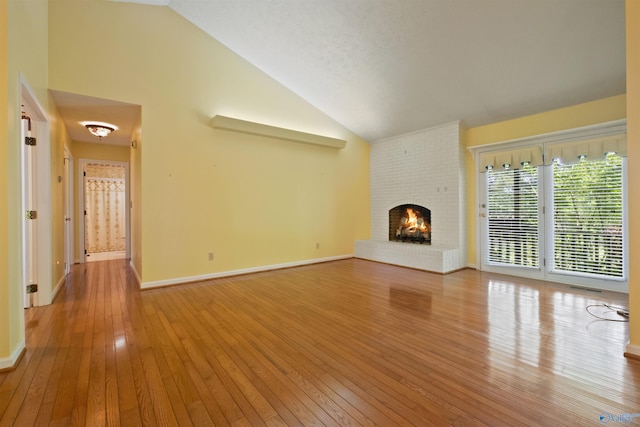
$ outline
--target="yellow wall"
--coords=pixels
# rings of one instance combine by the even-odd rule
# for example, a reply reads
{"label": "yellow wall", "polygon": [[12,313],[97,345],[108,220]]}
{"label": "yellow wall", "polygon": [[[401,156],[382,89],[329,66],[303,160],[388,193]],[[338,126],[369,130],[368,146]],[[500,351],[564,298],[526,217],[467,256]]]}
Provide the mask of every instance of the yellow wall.
{"label": "yellow wall", "polygon": [[51,285],[52,289],[64,278],[64,216],[65,212],[64,201],[64,186],[66,185],[62,180],[64,173],[64,147],[69,146],[70,142],[68,134],[61,117],[50,95],[49,96],[49,102],[50,112],[49,117],[51,129],[51,149],[50,153],[51,159],[51,197],[52,251],[52,281]]}
{"label": "yellow wall", "polygon": [[[122,162],[129,162],[129,146],[119,146],[73,141],[69,147],[74,159],[74,164],[73,168],[75,172],[74,181],[74,213],[78,212],[79,208],[78,204],[80,199],[79,194],[83,189],[79,184],[79,177],[82,172],[79,165],[80,160],[84,159],[113,161]],[[75,240],[74,253],[75,260],[79,260],[83,258],[83,251],[84,246],[81,241],[80,228],[82,223],[76,214],[77,219],[74,223],[74,236]]]}
{"label": "yellow wall", "polygon": [[[466,137],[466,147],[478,146],[575,128],[622,119],[626,119],[626,95],[620,95],[612,97],[520,118],[468,129]],[[477,173],[472,154],[467,150],[466,157],[467,183],[467,207],[468,246],[468,259],[470,264],[478,265],[476,250],[476,236],[477,214],[476,195],[475,191]]]}
{"label": "yellow wall", "polygon": [[[141,105],[144,142],[133,155],[141,157],[139,169],[140,187],[136,191],[141,200],[139,218],[133,218],[134,234],[140,232],[140,251],[144,256],[133,261],[144,283],[349,254],[353,254],[353,241],[369,237],[369,147],[366,143],[167,8],[114,2],[66,1],[50,3],[50,87],[54,89]],[[216,130],[209,127],[209,119],[217,114],[346,139],[347,148],[339,150]],[[107,61],[97,61],[85,52],[97,50],[110,53]],[[214,252],[214,261],[208,261],[208,252]]]}
{"label": "yellow wall", "polygon": [[104,144],[73,141],[70,146],[70,150],[74,158],[74,168],[79,174],[78,164],[81,159],[103,160],[123,162],[129,162],[129,146],[124,146],[104,145]]}
{"label": "yellow wall", "polygon": [[[640,3],[636,0],[626,0],[626,21],[627,89],[627,103],[628,163],[636,167],[630,167],[628,172],[629,245],[630,264],[629,269],[629,307],[634,309],[640,306],[640,169],[636,166],[640,164]],[[627,348],[640,357],[640,318],[634,310],[630,317],[630,343],[633,348]]]}
{"label": "yellow wall", "polygon": [[9,300],[9,265],[8,261],[9,247],[8,233],[9,229],[7,200],[8,200],[8,106],[8,81],[7,22],[7,1],[0,1],[0,202],[0,250],[0,360],[9,357],[15,344],[11,338],[10,328],[13,322],[9,308],[14,301]]}
{"label": "yellow wall", "polygon": [[[1,2],[0,10],[2,10],[0,30],[4,33],[0,38],[2,59],[0,67],[6,67],[0,74],[7,78],[2,79],[3,104],[0,108],[2,115],[0,123],[3,134],[3,139],[0,150],[0,156],[2,175],[0,179],[0,198],[2,202],[3,210],[0,214],[0,236],[2,236],[0,247],[0,336],[0,363],[5,364],[12,358],[24,343],[24,311],[22,302],[21,243],[20,233],[22,217],[20,203],[20,138],[21,90],[20,75],[27,81],[38,101],[46,111],[48,107],[48,47],[47,43],[48,17],[47,0]],[[57,242],[52,242],[52,249],[57,247]]]}

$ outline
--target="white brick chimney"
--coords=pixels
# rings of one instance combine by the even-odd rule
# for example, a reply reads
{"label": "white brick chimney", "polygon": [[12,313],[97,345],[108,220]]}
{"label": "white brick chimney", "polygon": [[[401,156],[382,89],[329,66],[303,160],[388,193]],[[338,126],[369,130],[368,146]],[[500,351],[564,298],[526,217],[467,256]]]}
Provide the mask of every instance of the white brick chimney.
{"label": "white brick chimney", "polygon": [[[431,271],[445,273],[466,267],[467,261],[465,171],[463,145],[464,132],[459,121],[371,143],[370,159],[371,205],[371,240],[355,242],[354,253],[356,257]],[[389,210],[403,204],[413,204],[425,207],[431,211],[432,245],[389,241]]]}

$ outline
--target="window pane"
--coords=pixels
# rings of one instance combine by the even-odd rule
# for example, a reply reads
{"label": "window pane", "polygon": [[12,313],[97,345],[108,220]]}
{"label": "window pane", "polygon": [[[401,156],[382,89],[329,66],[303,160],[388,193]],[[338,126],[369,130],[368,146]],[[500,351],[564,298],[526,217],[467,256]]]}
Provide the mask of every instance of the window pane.
{"label": "window pane", "polygon": [[622,183],[622,158],[611,154],[603,161],[590,161],[584,160],[572,165],[561,165],[555,162],[553,172],[554,258],[553,271],[577,272],[618,278],[623,277],[623,238],[622,234],[623,216]]}
{"label": "window pane", "polygon": [[519,170],[487,171],[487,187],[488,203],[487,207],[488,225],[488,256],[487,263],[505,265],[537,268],[539,264],[538,189],[538,175],[536,167],[526,166]]}

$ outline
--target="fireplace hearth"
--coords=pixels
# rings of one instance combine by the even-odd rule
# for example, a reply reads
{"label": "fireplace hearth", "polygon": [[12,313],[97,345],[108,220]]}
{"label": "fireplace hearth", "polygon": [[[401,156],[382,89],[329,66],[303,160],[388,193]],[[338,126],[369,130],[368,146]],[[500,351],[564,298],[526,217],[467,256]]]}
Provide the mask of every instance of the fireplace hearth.
{"label": "fireplace hearth", "polygon": [[393,241],[423,244],[431,244],[431,214],[430,210],[422,206],[411,204],[404,204],[395,207],[389,210],[389,240]]}

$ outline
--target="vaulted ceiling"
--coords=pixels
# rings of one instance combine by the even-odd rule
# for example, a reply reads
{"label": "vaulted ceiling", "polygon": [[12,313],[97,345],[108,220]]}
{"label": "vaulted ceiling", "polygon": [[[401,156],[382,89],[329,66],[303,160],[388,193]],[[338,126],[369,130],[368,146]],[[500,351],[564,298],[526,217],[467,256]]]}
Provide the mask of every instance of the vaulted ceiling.
{"label": "vaulted ceiling", "polygon": [[359,136],[372,141],[458,120],[469,128],[625,93],[625,0],[139,0],[130,1],[169,7]]}
{"label": "vaulted ceiling", "polygon": [[625,33],[624,0],[207,0],[171,0],[163,3],[358,135],[371,141],[457,120],[472,127],[625,93]]}

